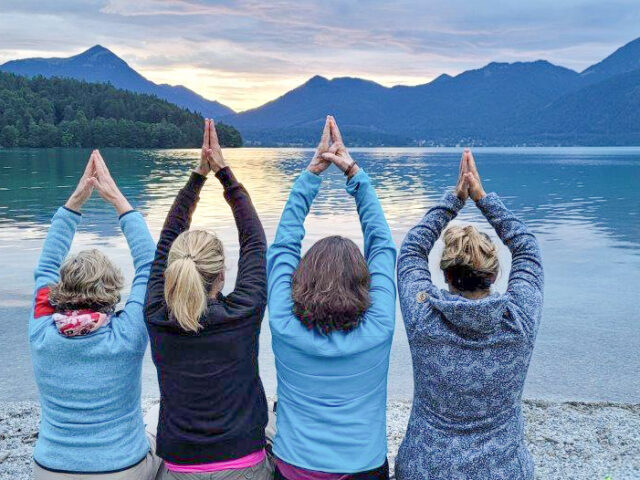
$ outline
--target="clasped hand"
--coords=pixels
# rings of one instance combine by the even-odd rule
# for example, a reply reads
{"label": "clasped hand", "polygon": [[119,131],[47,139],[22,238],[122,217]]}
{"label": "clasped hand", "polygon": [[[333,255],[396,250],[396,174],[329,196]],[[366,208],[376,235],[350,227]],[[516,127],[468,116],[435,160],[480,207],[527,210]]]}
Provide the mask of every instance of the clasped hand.
{"label": "clasped hand", "polygon": [[103,158],[98,150],[93,150],[84,172],[74,192],[68,200],[65,205],[69,209],[79,212],[84,204],[92,194],[95,188],[104,200],[113,205],[119,215],[131,210],[131,206],[119,189],[116,183],[110,173]]}
{"label": "clasped hand", "polygon": [[204,134],[199,166],[194,170],[198,173],[205,176],[211,171],[215,173],[226,167],[226,164],[223,157],[213,119],[205,119]]}
{"label": "clasped hand", "polygon": [[462,156],[460,165],[458,181],[455,189],[455,193],[460,200],[466,201],[469,196],[475,203],[486,196],[475,162],[473,155],[469,149],[465,149]]}
{"label": "clasped hand", "polygon": [[356,174],[359,169],[352,158],[344,145],[340,131],[334,117],[329,115],[326,119],[322,136],[314,155],[307,169],[313,173],[320,174],[325,170],[333,163],[343,172],[348,172],[349,178]]}

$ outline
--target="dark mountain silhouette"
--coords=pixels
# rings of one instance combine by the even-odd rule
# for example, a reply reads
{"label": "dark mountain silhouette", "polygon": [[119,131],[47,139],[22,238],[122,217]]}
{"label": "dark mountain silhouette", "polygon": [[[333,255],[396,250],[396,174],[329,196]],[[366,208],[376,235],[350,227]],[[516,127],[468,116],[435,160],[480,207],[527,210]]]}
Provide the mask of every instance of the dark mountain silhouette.
{"label": "dark mountain silhouette", "polygon": [[256,109],[225,117],[225,122],[232,124],[241,131],[246,141],[259,141],[276,132],[276,137],[290,131],[291,140],[302,137],[301,132],[307,129],[313,129],[315,136],[327,113],[335,114],[345,132],[363,137],[377,138],[383,135],[402,136],[408,143],[433,140],[446,143],[455,143],[471,138],[484,140],[487,132],[505,128],[511,119],[521,112],[534,110],[551,102],[560,95],[578,87],[580,76],[574,71],[542,61],[526,63],[492,63],[480,69],[465,72],[455,77],[444,75],[427,84],[412,87],[402,86],[388,88],[373,82],[355,78],[338,78],[331,80],[317,76],[279,98]]}
{"label": "dark mountain silhouette", "polygon": [[[258,108],[225,117],[225,121],[237,127],[247,142],[267,145],[293,143],[313,144],[326,114],[330,113],[336,116],[350,142],[360,144],[473,144],[487,145],[588,143],[606,144],[608,137],[613,144],[638,143],[634,132],[638,130],[637,115],[624,105],[633,105],[635,76],[617,77],[640,68],[640,38],[619,49],[604,60],[581,73],[541,60],[530,62],[502,63],[493,62],[479,69],[467,71],[453,77],[445,74],[426,84],[388,88],[370,81],[354,78],[338,78],[331,80],[318,76],[280,97]],[[605,119],[613,120],[605,129]]]}
{"label": "dark mountain silhouette", "polygon": [[46,77],[61,77],[72,78],[89,82],[109,83],[118,88],[140,93],[155,95],[160,98],[208,117],[218,118],[233,113],[231,109],[215,101],[208,100],[183,86],[173,86],[165,84],[157,84],[147,79],[134,70],[122,59],[106,48],[99,44],[81,53],[68,58],[39,58],[23,59],[10,61],[0,66],[1,71],[32,77],[39,75]]}

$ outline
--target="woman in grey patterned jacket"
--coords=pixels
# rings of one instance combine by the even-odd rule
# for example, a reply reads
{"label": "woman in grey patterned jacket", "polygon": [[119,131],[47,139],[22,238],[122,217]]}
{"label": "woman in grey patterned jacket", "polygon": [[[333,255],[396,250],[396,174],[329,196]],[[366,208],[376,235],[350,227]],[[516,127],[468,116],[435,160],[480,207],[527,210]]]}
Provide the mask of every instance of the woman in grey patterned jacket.
{"label": "woman in grey patterned jacket", "polygon": [[[471,152],[464,150],[456,193],[447,193],[406,236],[398,259],[398,284],[400,301],[412,354],[415,388],[413,407],[406,435],[400,448],[396,464],[396,479],[401,480],[445,479],[450,480],[533,480],[533,461],[524,441],[521,396],[542,311],[543,297],[543,271],[538,242],[522,221],[507,209],[495,193],[485,194]],[[444,234],[445,247],[440,265],[449,288],[443,291],[433,285],[428,264],[428,255],[442,231],[464,205],[469,195],[511,252],[512,262],[507,291],[503,294],[491,293],[498,271],[496,247],[487,236],[471,227],[452,226]]]}

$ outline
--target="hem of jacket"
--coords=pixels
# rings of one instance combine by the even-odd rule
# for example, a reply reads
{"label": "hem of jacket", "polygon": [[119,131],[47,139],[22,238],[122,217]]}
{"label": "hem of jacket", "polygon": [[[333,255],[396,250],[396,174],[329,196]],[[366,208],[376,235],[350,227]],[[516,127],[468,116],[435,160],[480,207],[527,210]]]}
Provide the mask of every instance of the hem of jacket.
{"label": "hem of jacket", "polygon": [[48,467],[37,461],[34,456],[33,460],[39,467],[45,470],[56,473],[60,473],[82,475],[110,474],[122,472],[137,466],[145,460],[148,454],[148,451],[141,459],[134,463],[128,466],[121,468],[112,470],[100,471],[82,471],[70,470],[56,469]]}
{"label": "hem of jacket", "polygon": [[277,451],[277,445],[274,444],[273,449],[273,455],[278,459],[290,465],[291,466],[303,469],[322,473],[335,474],[351,475],[368,472],[383,467],[386,461],[388,463],[388,451],[385,451],[382,457],[382,463],[378,464],[378,460],[369,462],[378,466],[366,466],[359,468],[345,469],[345,467],[332,469],[333,468],[326,468],[320,469],[310,466],[305,466],[295,462],[287,460],[280,455]]}
{"label": "hem of jacket", "polygon": [[[250,454],[258,450],[266,448],[266,438],[264,434],[264,428],[257,428],[258,435],[253,435],[253,439],[243,435],[241,441],[236,441],[206,445],[202,446],[196,450],[193,443],[183,442],[162,442],[162,438],[158,438],[158,445],[156,454],[164,460],[177,465],[196,465],[206,463],[211,463],[236,459]],[[184,461],[187,457],[191,461]]]}
{"label": "hem of jacket", "polygon": [[81,212],[77,211],[65,206],[62,206],[63,209],[78,216],[82,216]]}
{"label": "hem of jacket", "polygon": [[132,209],[125,212],[118,216],[119,220],[120,220],[124,219],[122,218],[132,213],[134,213],[137,211],[134,209]]}

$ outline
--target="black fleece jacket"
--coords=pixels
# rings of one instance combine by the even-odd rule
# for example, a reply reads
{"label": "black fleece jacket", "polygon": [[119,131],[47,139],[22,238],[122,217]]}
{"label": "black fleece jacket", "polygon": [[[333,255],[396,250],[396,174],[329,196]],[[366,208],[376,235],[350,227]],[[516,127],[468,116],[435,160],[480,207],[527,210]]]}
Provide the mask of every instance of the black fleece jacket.
{"label": "black fleece jacket", "polygon": [[145,312],[153,360],[157,368],[161,397],[157,441],[157,453],[162,458],[175,464],[198,464],[234,459],[264,448],[265,444],[264,430],[267,422],[267,404],[258,369],[258,342],[261,323],[266,307],[267,288],[266,267],[266,239],[260,220],[247,192],[227,166],[215,174],[224,187],[224,197],[232,209],[239,235],[240,250],[237,279],[234,291],[227,296],[220,294],[209,302],[207,310],[199,322],[203,327],[197,334],[183,331],[168,311],[164,298],[164,275],[169,251],[174,240],[188,228],[206,178],[194,172],[175,199],[162,230],[148,284]]}

